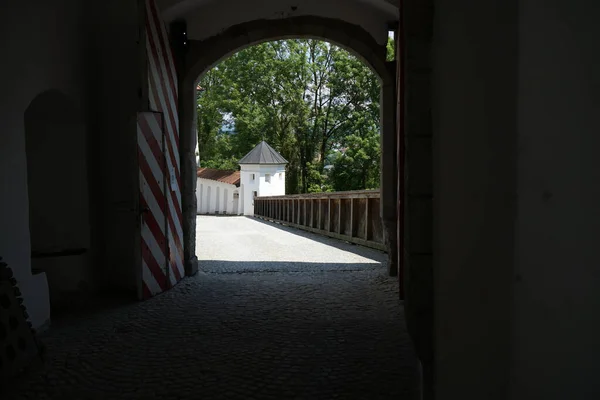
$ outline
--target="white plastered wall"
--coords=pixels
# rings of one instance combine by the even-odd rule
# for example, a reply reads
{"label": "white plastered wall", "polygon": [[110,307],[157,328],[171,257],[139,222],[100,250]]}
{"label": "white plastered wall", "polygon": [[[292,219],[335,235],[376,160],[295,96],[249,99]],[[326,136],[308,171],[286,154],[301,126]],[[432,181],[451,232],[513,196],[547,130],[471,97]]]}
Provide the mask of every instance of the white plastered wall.
{"label": "white plastered wall", "polygon": [[[197,214],[214,214],[218,212],[220,214],[237,214],[239,210],[234,210],[234,193],[238,188],[234,185],[212,180],[200,178],[197,178],[196,192],[197,202]],[[217,203],[217,193],[219,193],[219,200]]]}
{"label": "white plastered wall", "polygon": [[[253,193],[256,192],[258,196],[266,196],[285,195],[285,165],[245,164],[241,166],[241,184],[243,188],[240,194],[241,199],[243,195],[243,215],[254,215],[254,208]],[[267,182],[267,175],[269,175],[271,181]]]}

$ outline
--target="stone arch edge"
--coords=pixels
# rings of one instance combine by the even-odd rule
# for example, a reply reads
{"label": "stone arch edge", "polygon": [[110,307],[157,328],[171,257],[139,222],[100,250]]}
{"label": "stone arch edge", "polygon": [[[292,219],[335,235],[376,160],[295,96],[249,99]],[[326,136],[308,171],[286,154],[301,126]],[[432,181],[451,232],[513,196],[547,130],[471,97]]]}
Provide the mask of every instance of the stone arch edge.
{"label": "stone arch edge", "polygon": [[[396,195],[393,185],[396,179],[395,159],[392,154],[385,154],[383,149],[395,149],[395,69],[394,62],[386,62],[386,46],[378,44],[370,34],[359,26],[341,20],[312,16],[304,16],[273,20],[257,20],[233,26],[216,35],[200,41],[189,40],[188,52],[180,62],[179,96],[180,146],[184,243],[184,252],[186,275],[194,275],[199,268],[195,250],[196,242],[196,178],[196,164],[195,151],[197,139],[195,131],[196,121],[196,113],[194,100],[196,83],[202,74],[226,58],[245,48],[267,41],[296,38],[310,38],[324,40],[343,48],[359,58],[379,77],[381,84],[382,166],[382,201],[381,214],[387,232],[395,232],[395,211]],[[395,275],[397,267],[393,249],[395,245],[395,235],[387,235],[390,247],[390,275]]]}

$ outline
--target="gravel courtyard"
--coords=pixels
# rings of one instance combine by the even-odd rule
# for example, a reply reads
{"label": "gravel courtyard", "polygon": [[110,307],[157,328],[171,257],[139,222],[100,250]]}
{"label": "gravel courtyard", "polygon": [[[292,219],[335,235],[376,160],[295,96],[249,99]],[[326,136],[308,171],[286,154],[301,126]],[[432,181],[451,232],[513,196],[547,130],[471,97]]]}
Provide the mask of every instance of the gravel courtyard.
{"label": "gravel courtyard", "polygon": [[46,367],[16,382],[7,399],[334,399],[416,399],[416,361],[406,330],[398,297],[396,279],[387,277],[383,253],[255,219],[244,217],[198,216],[197,221],[197,251],[201,272],[184,280],[171,290],[148,301],[113,305],[54,321],[52,328],[41,337],[48,350]]}

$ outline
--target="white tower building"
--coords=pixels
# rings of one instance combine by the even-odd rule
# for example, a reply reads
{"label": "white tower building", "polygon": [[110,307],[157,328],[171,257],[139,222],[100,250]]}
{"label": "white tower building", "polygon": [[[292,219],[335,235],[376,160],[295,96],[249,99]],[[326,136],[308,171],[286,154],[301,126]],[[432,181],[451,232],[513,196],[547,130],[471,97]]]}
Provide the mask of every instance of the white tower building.
{"label": "white tower building", "polygon": [[253,200],[255,196],[266,196],[285,195],[285,167],[288,162],[280,154],[264,141],[259,144],[239,161],[241,177],[240,178],[241,207],[244,215],[254,215],[254,202]]}

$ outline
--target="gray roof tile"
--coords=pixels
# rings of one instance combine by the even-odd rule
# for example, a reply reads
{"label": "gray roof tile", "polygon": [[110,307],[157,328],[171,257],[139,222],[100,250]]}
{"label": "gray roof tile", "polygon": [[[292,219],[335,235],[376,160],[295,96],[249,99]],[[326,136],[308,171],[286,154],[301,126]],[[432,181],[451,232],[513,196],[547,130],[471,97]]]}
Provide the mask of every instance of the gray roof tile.
{"label": "gray roof tile", "polygon": [[252,150],[242,158],[239,162],[239,164],[286,164],[289,162],[283,158],[280,154],[264,141],[262,141]]}

